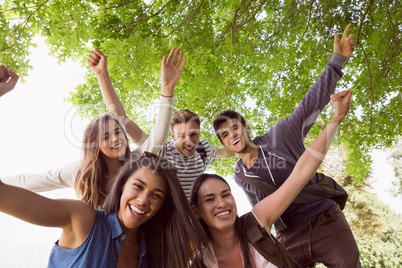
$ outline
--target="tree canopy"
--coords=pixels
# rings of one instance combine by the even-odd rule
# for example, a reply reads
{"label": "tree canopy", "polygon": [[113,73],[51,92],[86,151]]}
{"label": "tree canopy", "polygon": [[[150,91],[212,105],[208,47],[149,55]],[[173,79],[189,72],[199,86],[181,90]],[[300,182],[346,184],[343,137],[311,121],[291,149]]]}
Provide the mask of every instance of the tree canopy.
{"label": "tree canopy", "polygon": [[[1,4],[0,61],[9,65],[23,77],[30,67],[28,48],[34,44],[33,37],[38,34],[44,37],[54,56],[61,61],[69,58],[81,61],[84,66],[90,50],[97,46],[108,56],[108,66],[116,90],[130,117],[143,127],[147,126],[146,121],[147,107],[159,95],[160,79],[160,64],[163,55],[167,55],[171,47],[182,47],[188,61],[182,77],[176,89],[175,104],[176,109],[188,108],[203,117],[203,138],[219,145],[211,130],[211,122],[217,114],[228,108],[241,112],[255,131],[254,135],[265,133],[268,128],[291,113],[313,83],[324,69],[332,54],[333,32],[341,34],[349,21],[353,24],[350,32],[354,34],[356,49],[345,68],[343,78],[338,84],[338,89],[352,88],[354,93],[351,111],[340,129],[340,140],[348,152],[348,159],[345,172],[359,180],[366,177],[371,161],[369,152],[372,148],[389,147],[399,134],[402,120],[401,73],[402,6],[399,0],[359,0],[283,1],[245,0],[240,1],[196,0],[191,1],[169,0],[128,1],[108,0],[87,1],[77,0],[8,0]],[[96,78],[88,71],[85,83],[73,90],[68,100],[76,106],[84,116],[93,116],[105,110]],[[316,136],[330,116],[333,109],[329,106],[321,115],[321,120],[309,134]],[[224,174],[230,170],[226,168],[233,160],[216,164],[216,170]]]}

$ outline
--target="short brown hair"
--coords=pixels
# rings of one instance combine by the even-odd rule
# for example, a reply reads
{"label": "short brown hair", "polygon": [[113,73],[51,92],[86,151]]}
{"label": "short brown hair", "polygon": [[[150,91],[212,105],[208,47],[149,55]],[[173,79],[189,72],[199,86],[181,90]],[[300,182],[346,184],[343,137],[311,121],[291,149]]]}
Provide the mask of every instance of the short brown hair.
{"label": "short brown hair", "polygon": [[194,113],[189,110],[185,109],[177,111],[173,115],[171,125],[171,131],[173,132],[174,125],[183,123],[194,122],[198,125],[198,128],[200,128],[200,120],[198,115]]}

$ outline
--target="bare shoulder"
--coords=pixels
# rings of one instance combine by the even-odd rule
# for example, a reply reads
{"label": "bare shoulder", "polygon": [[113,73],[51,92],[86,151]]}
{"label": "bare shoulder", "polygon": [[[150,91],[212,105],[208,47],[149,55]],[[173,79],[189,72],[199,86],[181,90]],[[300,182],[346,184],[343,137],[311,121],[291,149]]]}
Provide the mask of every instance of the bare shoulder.
{"label": "bare shoulder", "polygon": [[64,206],[69,212],[71,219],[68,225],[63,227],[62,235],[59,240],[59,246],[65,248],[73,249],[81,245],[89,233],[92,227],[96,217],[96,211],[93,207],[89,205],[84,202],[77,200],[62,200]]}

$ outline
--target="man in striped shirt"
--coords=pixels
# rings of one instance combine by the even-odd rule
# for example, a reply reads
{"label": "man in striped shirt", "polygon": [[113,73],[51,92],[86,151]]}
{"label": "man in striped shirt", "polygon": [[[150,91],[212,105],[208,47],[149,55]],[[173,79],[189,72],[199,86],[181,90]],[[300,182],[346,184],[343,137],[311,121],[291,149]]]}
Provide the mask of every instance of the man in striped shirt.
{"label": "man in striped shirt", "polygon": [[216,158],[224,158],[236,155],[228,149],[220,148],[216,148],[207,141],[200,139],[200,120],[198,115],[188,110],[179,110],[173,114],[171,125],[171,134],[172,140],[166,142],[160,152],[160,156],[166,159],[176,167],[178,171],[178,177],[185,193],[188,199],[191,186],[194,179],[201,174],[205,172],[207,165],[212,165]]}

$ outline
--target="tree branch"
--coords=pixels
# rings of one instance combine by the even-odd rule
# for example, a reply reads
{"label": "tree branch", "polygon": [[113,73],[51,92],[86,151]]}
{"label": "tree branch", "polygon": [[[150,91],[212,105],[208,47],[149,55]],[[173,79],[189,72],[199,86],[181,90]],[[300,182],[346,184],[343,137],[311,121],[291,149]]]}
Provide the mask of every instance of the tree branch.
{"label": "tree branch", "polygon": [[364,12],[363,16],[361,18],[359,26],[357,31],[356,38],[356,45],[360,44],[359,43],[359,38],[360,34],[365,18],[366,17],[369,10],[373,1],[374,0],[368,0],[368,3]]}
{"label": "tree branch", "polygon": [[[202,114],[203,114],[213,105],[217,103],[218,103],[217,107],[216,108],[213,112],[212,115],[215,114],[218,109],[219,109],[222,102],[221,101],[226,93],[227,96],[227,91],[228,83],[227,81],[224,89],[224,90],[220,96],[211,103],[203,110]],[[230,103],[229,106],[230,108]]]}
{"label": "tree branch", "polygon": [[11,53],[15,47],[17,42],[27,25],[30,19],[34,14],[35,13],[43,6],[48,2],[50,1],[48,0],[47,0],[41,4],[37,6],[36,7],[36,8],[18,27],[16,31],[18,32],[18,31],[22,24],[23,26],[22,30],[19,33],[15,40],[15,41],[12,46],[9,53]]}
{"label": "tree branch", "polygon": [[196,8],[194,12],[185,18],[186,22],[186,25],[184,29],[184,33],[186,38],[188,42],[191,46],[193,48],[194,48],[194,44],[193,43],[189,37],[187,32],[188,28],[189,25],[192,20],[199,11],[204,2],[204,0],[202,0],[198,6]]}
{"label": "tree branch", "polygon": [[392,25],[394,37],[393,41],[394,41],[399,50],[401,50],[400,47],[400,45],[397,39],[396,31],[397,33],[397,31],[393,22],[391,16],[389,8],[388,2],[389,1],[385,0],[385,2],[387,10],[387,17],[391,25]]}
{"label": "tree branch", "polygon": [[374,94],[372,86],[372,73],[371,73],[369,61],[366,53],[361,43],[358,43],[363,52],[363,53],[366,63],[369,75],[369,87],[368,87],[371,93],[371,100],[372,104],[370,110],[370,132],[372,132],[373,116],[374,97]]}
{"label": "tree branch", "polygon": [[310,26],[311,18],[313,4],[315,1],[316,0],[311,0],[311,2],[309,4],[310,8],[309,9],[309,13],[307,21],[307,24],[304,32],[301,37],[301,39],[303,39],[305,35],[306,34],[309,27]]}

